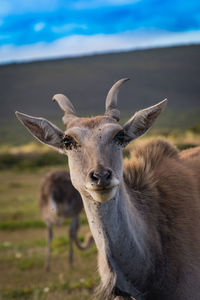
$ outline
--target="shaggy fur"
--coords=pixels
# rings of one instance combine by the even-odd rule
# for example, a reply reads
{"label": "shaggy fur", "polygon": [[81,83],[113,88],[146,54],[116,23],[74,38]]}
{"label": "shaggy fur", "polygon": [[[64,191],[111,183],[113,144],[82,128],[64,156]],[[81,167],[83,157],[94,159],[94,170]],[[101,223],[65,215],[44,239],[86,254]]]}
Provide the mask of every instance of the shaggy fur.
{"label": "shaggy fur", "polygon": [[[133,204],[147,224],[148,232],[146,233],[151,253],[151,259],[146,261],[149,266],[150,271],[144,283],[140,286],[140,278],[138,278],[137,286],[142,292],[145,299],[161,299],[159,294],[161,290],[166,289],[165,296],[170,295],[176,288],[179,282],[184,279],[185,267],[183,270],[183,265],[186,266],[187,271],[191,273],[191,277],[199,272],[200,262],[198,255],[199,251],[200,239],[198,228],[200,228],[199,215],[200,184],[198,179],[195,175],[199,177],[200,157],[200,147],[183,151],[179,153],[175,147],[165,140],[161,139],[138,146],[131,153],[130,159],[124,159],[124,179],[127,189],[132,196]],[[109,267],[108,263],[103,262],[99,254],[99,265],[103,265],[103,273],[100,269],[100,274],[103,279],[107,273],[107,281],[101,283],[98,289],[98,295],[100,295],[100,299],[134,299],[130,296],[115,297],[119,294],[115,286],[115,275]],[[186,280],[187,289],[192,289],[197,283]],[[191,223],[191,216],[194,221]],[[194,258],[191,254],[195,254]]]}
{"label": "shaggy fur", "polygon": [[[200,162],[200,147],[190,150],[186,150],[179,153],[176,148],[169,143],[163,140],[157,140],[136,148],[131,154],[130,159],[126,159],[124,163],[124,180],[130,193],[131,192],[134,204],[140,212],[148,225],[149,231],[147,234],[149,237],[149,243],[152,250],[153,264],[150,274],[146,281],[146,286],[142,288],[147,291],[156,289],[157,293],[152,292],[144,299],[157,299],[159,296],[159,290],[166,286],[166,294],[171,292],[185,276],[185,270],[191,273],[191,281],[187,281],[188,287],[192,289],[196,283],[192,281],[193,274],[198,274],[200,265],[199,253],[200,239],[199,231],[200,227],[199,217],[200,213],[199,200],[200,202],[200,182],[199,178]],[[186,269],[181,269],[184,264]]]}

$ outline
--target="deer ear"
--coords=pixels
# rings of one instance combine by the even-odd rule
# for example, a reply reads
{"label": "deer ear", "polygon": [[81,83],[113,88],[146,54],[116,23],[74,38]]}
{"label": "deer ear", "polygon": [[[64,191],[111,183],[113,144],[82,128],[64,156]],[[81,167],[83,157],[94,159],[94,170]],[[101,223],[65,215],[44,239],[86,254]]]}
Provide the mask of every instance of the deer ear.
{"label": "deer ear", "polygon": [[136,112],[131,119],[124,124],[123,128],[129,142],[134,139],[142,135],[147,132],[148,129],[152,126],[154,122],[161,113],[165,107],[167,103],[167,99],[166,99],[155,105],[140,111]]}
{"label": "deer ear", "polygon": [[58,150],[62,150],[63,146],[62,145],[63,132],[50,122],[46,120],[46,119],[33,117],[22,113],[16,112],[16,116],[20,121],[30,132],[30,133],[40,141],[45,144],[58,149]]}

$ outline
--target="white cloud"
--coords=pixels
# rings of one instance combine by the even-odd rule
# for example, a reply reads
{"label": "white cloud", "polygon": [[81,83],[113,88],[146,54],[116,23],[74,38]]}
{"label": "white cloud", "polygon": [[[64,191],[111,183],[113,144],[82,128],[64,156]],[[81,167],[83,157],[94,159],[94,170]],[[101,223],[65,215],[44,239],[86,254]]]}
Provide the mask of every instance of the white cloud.
{"label": "white cloud", "polygon": [[44,22],[39,22],[34,25],[34,30],[37,32],[41,31],[42,30],[43,30],[46,25]]}
{"label": "white cloud", "polygon": [[84,55],[107,52],[128,50],[135,49],[141,49],[155,47],[174,45],[190,44],[195,43],[200,43],[200,31],[180,33],[158,32],[146,32],[137,31],[133,32],[127,32],[119,34],[107,35],[102,34],[89,36],[83,35],[75,35],[59,39],[51,43],[39,43],[32,45],[19,46],[9,45],[5,45],[0,48],[0,63],[14,62],[62,57],[67,57]]}

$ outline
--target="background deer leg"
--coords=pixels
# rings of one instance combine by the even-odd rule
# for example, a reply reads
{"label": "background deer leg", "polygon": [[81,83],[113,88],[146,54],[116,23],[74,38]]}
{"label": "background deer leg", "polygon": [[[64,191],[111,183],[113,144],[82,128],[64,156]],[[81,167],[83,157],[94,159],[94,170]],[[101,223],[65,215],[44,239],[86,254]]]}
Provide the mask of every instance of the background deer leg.
{"label": "background deer leg", "polygon": [[76,236],[76,233],[79,227],[79,220],[77,216],[76,216],[74,217],[73,217],[70,225],[69,234],[69,263],[72,267],[73,263],[73,243]]}
{"label": "background deer leg", "polygon": [[50,269],[50,265],[51,251],[51,243],[53,236],[52,224],[50,222],[48,223],[47,224],[47,229],[46,244],[45,266],[45,269],[48,270]]}

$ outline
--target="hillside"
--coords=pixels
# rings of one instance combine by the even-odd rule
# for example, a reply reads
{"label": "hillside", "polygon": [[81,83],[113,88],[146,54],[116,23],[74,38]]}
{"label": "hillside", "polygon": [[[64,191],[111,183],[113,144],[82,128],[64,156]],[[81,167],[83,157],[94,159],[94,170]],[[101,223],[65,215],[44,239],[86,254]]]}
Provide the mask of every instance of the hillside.
{"label": "hillside", "polygon": [[192,125],[200,120],[199,114],[200,110],[200,45],[188,46],[142,50],[118,53],[98,55],[76,58],[60,59],[56,60],[4,65],[0,66],[0,86],[1,94],[0,109],[1,139],[6,136],[11,138],[17,129],[22,133],[20,125],[15,120],[14,111],[17,110],[38,116],[43,116],[55,120],[60,118],[62,114],[56,105],[51,102],[52,96],[57,93],[64,93],[69,97],[77,109],[79,114],[103,113],[104,109],[104,103],[107,92],[113,83],[117,80],[123,77],[128,77],[132,80],[125,85],[121,90],[119,100],[119,105],[124,117],[131,115],[134,111],[140,108],[151,105],[167,97],[169,100],[168,108],[165,114],[158,124],[162,127],[186,127]]}

